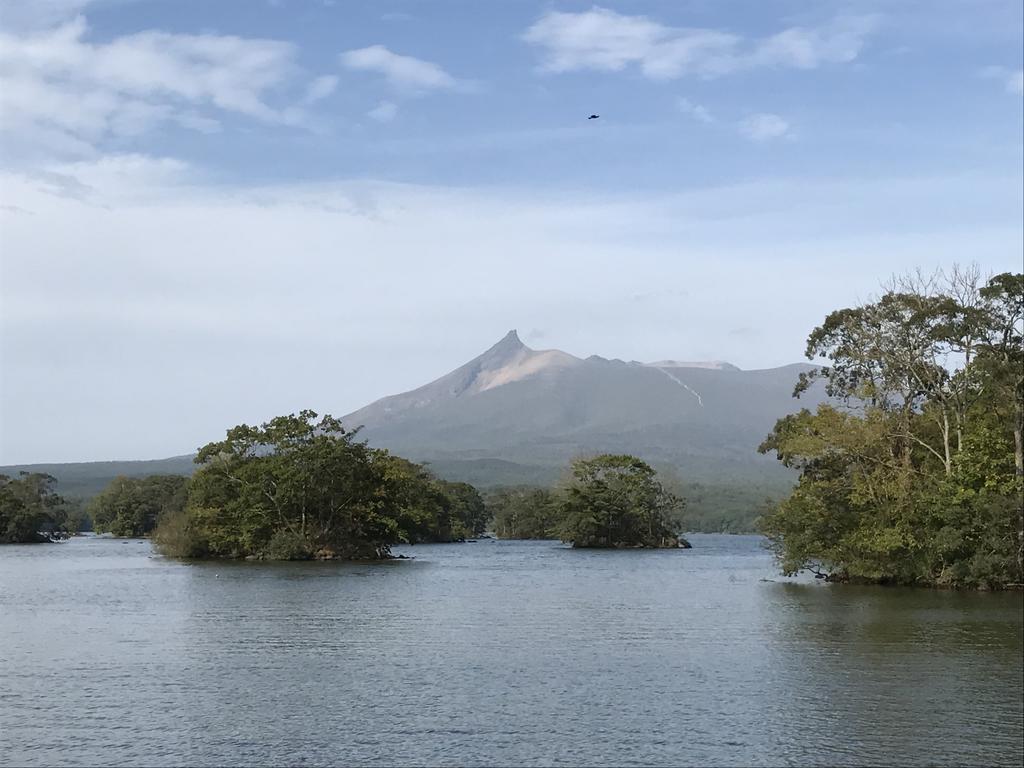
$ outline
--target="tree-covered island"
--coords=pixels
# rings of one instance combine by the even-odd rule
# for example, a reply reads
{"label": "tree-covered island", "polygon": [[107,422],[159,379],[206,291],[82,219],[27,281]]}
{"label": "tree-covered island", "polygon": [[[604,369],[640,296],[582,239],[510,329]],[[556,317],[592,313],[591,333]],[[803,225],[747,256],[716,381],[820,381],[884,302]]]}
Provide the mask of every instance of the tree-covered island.
{"label": "tree-covered island", "polygon": [[153,534],[156,548],[166,555],[185,558],[318,559],[379,559],[388,557],[393,544],[432,541],[457,541],[482,532],[486,522],[482,499],[471,486],[438,480],[422,466],[368,446],[333,417],[306,410],[297,415],[277,417],[259,427],[240,425],[228,430],[225,440],[204,445],[195,458],[200,467],[190,481],[186,506],[162,518]]}
{"label": "tree-covered island", "polygon": [[678,536],[678,514],[684,506],[683,500],[665,490],[650,465],[638,458],[627,455],[601,455],[593,458],[577,460],[572,464],[570,481],[560,493],[556,508],[560,519],[557,528],[560,538],[578,548],[688,548],[690,544]]}

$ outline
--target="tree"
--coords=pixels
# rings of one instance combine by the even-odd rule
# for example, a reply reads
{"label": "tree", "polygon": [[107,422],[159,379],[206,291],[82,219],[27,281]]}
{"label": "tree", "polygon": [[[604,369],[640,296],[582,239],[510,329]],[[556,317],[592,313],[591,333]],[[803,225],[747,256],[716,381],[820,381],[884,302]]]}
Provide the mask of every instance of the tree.
{"label": "tree", "polygon": [[499,538],[514,539],[549,539],[558,538],[559,518],[558,498],[551,490],[543,488],[510,488],[493,491],[487,498],[487,507],[493,517],[494,531]]}
{"label": "tree", "polygon": [[1024,515],[1019,454],[1024,366],[1021,349],[1022,275],[998,275],[982,286],[976,270],[955,269],[948,275],[898,277],[878,301],[833,312],[808,337],[807,358],[828,360],[827,364],[799,379],[796,396],[820,378],[834,403],[780,419],[759,450],[774,451],[782,462],[801,471],[795,493],[763,517],[762,524],[788,574],[806,567],[830,578],[995,587],[1024,579]]}
{"label": "tree", "polygon": [[639,547],[679,547],[681,542],[676,533],[678,523],[673,517],[682,509],[683,501],[667,492],[657,480],[655,471],[645,462],[633,456],[604,454],[593,458],[576,460],[572,465],[570,481],[564,491],[559,505],[561,518],[560,537],[579,548]]}
{"label": "tree", "polygon": [[384,451],[374,451],[373,464],[381,474],[381,484],[378,492],[383,513],[396,520],[399,540],[406,543],[463,541],[469,534],[468,530],[455,512],[455,501],[447,491],[443,482],[438,480],[423,466]]}
{"label": "tree", "polygon": [[95,531],[112,533],[117,536],[138,537],[149,535],[155,528],[160,517],[181,512],[184,508],[187,495],[188,478],[175,475],[154,475],[142,478],[117,477],[99,494],[88,503],[87,511],[93,520]]}
{"label": "tree", "polygon": [[388,557],[393,544],[461,540],[481,526],[482,500],[471,486],[441,482],[423,466],[384,451],[371,449],[337,419],[307,411],[275,418],[259,427],[240,425],[228,430],[225,440],[203,446],[195,460],[201,465],[191,481],[184,511],[163,516],[154,537],[157,547],[166,554],[187,557],[249,557],[275,559],[342,558],[371,559]]}
{"label": "tree", "polygon": [[[313,557],[377,558],[387,556],[390,545],[399,539],[397,521],[382,511],[380,471],[372,463],[372,451],[329,414],[318,420],[317,413],[307,410],[295,415],[277,417],[258,427],[241,424],[227,431],[226,439],[200,448],[195,460],[200,466],[190,485],[184,525],[171,519],[167,530],[177,532],[177,545],[189,556],[232,557],[254,556],[281,559],[299,559]],[[169,536],[157,537],[157,544],[173,550]]]}
{"label": "tree", "polygon": [[450,509],[449,514],[460,536],[465,538],[478,536],[484,532],[490,519],[490,513],[480,492],[473,486],[467,483],[439,480],[439,485],[446,498]]}
{"label": "tree", "polygon": [[46,531],[55,531],[59,526],[59,511],[63,501],[52,489],[57,480],[48,474],[21,472],[16,479],[0,474],[0,543],[33,543],[49,540]]}
{"label": "tree", "polygon": [[1024,274],[1001,273],[992,278],[980,292],[986,303],[986,333],[979,345],[978,365],[989,388],[995,393],[993,404],[1001,418],[1009,424],[1013,437],[1013,446],[1017,523],[1017,556],[1018,570],[1024,580]]}

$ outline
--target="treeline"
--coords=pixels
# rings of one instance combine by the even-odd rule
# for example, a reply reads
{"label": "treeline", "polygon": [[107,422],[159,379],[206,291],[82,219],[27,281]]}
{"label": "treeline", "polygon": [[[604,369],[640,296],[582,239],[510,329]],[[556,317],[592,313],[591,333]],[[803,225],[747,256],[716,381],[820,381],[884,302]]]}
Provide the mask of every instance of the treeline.
{"label": "treeline", "polygon": [[[388,557],[393,544],[460,541],[484,533],[493,513],[474,486],[437,479],[422,465],[367,446],[335,418],[305,411],[296,416],[277,417],[259,428],[242,425],[229,430],[225,440],[202,447],[195,460],[201,466],[189,483],[185,504],[160,513],[154,535],[155,546],[166,555],[186,558],[331,559],[376,559]],[[683,502],[663,489],[651,467],[635,457],[606,455],[574,462],[567,485],[556,494],[534,490],[528,499],[548,499],[558,526],[498,528],[499,536],[520,538],[543,531],[580,547],[680,547],[675,516]],[[539,508],[526,504],[523,515],[534,514]]]}
{"label": "treeline", "polygon": [[[393,544],[460,541],[481,535],[492,522],[498,538],[556,538],[582,548],[663,547],[690,546],[678,536],[683,499],[665,489],[651,466],[631,455],[602,455],[573,462],[560,489],[516,489],[493,492],[486,501],[472,485],[438,479],[426,467],[369,446],[332,417],[304,411],[297,415],[278,417],[259,427],[240,425],[228,431],[225,440],[208,444],[195,457],[199,468],[193,476],[157,475],[141,478],[117,477],[85,509],[98,532],[124,537],[152,536],[157,549],[165,555],[184,558],[317,559],[375,559],[388,557]],[[0,518],[6,541],[45,540],[45,531],[69,530],[58,511],[64,503],[52,490],[53,477],[28,475],[0,487]]]}
{"label": "treeline", "polygon": [[530,539],[559,539],[570,542],[576,547],[689,547],[688,543],[679,537],[684,500],[667,490],[657,477],[657,473],[644,461],[629,455],[602,455],[573,462],[566,482],[558,489],[526,488],[502,489],[491,494],[487,501],[493,515],[493,529],[499,538]]}
{"label": "treeline", "polygon": [[298,416],[279,417],[260,428],[241,426],[229,431],[227,440],[204,447],[196,457],[201,466],[191,480],[161,476],[139,479],[119,478],[89,505],[98,530],[125,536],[153,535],[156,547],[166,555],[190,558],[244,557],[281,560],[319,558],[373,559],[387,557],[393,544],[459,541],[482,534],[490,523],[499,538],[553,538],[592,548],[689,546],[677,536],[683,500],[665,490],[651,467],[636,457],[607,455],[575,461],[561,489],[511,489],[493,493],[485,500],[473,486],[438,479],[421,465],[367,446],[329,415],[317,422],[315,414],[304,412]]}
{"label": "treeline", "polygon": [[109,533],[121,537],[139,537],[149,535],[156,527],[161,518],[183,511],[187,500],[189,478],[177,475],[154,475],[141,478],[117,477],[105,489],[90,500],[86,509],[96,532]]}
{"label": "treeline", "polygon": [[1024,275],[1004,273],[983,282],[976,270],[955,269],[949,276],[897,278],[878,301],[833,312],[809,335],[807,358],[828,363],[798,382],[796,396],[819,378],[836,402],[780,419],[761,447],[801,473],[794,493],[763,517],[762,522],[786,574],[809,568],[827,579],[998,589],[1024,581]]}

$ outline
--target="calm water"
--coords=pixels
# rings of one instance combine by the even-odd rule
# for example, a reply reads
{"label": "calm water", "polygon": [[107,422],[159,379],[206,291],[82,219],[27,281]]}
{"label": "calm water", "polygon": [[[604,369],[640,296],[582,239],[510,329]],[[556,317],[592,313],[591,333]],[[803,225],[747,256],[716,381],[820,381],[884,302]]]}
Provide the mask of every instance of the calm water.
{"label": "calm water", "polygon": [[1018,594],[972,594],[836,586],[779,579],[756,537],[692,536],[694,550],[667,552],[579,552],[548,542],[493,542],[405,548],[416,559],[382,564],[179,564],[153,556],[148,542],[87,538],[56,545],[0,548],[0,764],[154,764],[601,765],[1021,764],[1024,749],[1022,597]]}

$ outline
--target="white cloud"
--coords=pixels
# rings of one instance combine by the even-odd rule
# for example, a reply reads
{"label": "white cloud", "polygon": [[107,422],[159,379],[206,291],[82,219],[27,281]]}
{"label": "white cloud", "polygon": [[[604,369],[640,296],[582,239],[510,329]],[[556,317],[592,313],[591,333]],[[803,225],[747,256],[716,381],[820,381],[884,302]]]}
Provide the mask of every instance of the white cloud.
{"label": "white cloud", "polygon": [[685,114],[690,116],[699,121],[708,124],[715,122],[714,116],[703,106],[695,103],[686,98],[680,98],[677,102],[678,109]]}
{"label": "white cloud", "polygon": [[341,62],[346,67],[353,70],[373,72],[383,75],[393,86],[416,91],[425,91],[458,88],[459,82],[437,64],[413,57],[396,54],[381,44],[345,52],[340,55]]}
{"label": "white cloud", "polygon": [[[9,154],[32,151],[41,154],[86,154],[109,137],[136,136],[167,122],[206,133],[221,129],[218,114],[235,114],[266,122],[294,124],[303,117],[295,107],[276,108],[270,99],[298,72],[295,47],[287,42],[211,34],[191,35],[146,31],[96,43],[87,40],[88,28],[83,17],[78,17],[57,26],[20,34],[0,30],[0,132]],[[330,78],[319,78],[309,87],[314,95],[326,94],[332,87]]]}
{"label": "white cloud", "polygon": [[335,90],[338,84],[339,80],[337,76],[329,75],[325,75],[316,78],[308,85],[305,96],[304,103],[310,104],[323,99],[331,95]]}
{"label": "white cloud", "polygon": [[778,115],[769,113],[760,113],[749,116],[740,122],[739,129],[743,135],[755,142],[763,142],[784,137],[790,135],[790,124],[784,119]]}
{"label": "white cloud", "polygon": [[1024,95],[1024,70],[1012,70],[1008,68],[1000,66],[990,66],[985,68],[981,72],[982,76],[987,78],[996,80],[1003,83],[1007,93],[1014,95]]}
{"label": "white cloud", "polygon": [[[830,311],[872,291],[891,272],[952,262],[968,252],[987,270],[1010,271],[1021,251],[1019,168],[1000,178],[952,175],[918,179],[769,180],[662,195],[608,196],[494,188],[453,188],[344,181],[255,188],[204,182],[178,161],[133,155],[55,166],[45,180],[0,172],[0,226],[3,232],[3,279],[0,283],[0,422],[0,462],[156,457],[186,452],[222,433],[225,426],[310,407],[343,414],[385,394],[412,388],[463,363],[513,327],[545,329],[544,345],[627,360],[705,353],[750,368],[798,361],[806,333]],[[728,331],[773,317],[772,334],[756,345]],[[633,301],[633,295],[685,285],[687,300]],[[146,414],[152,429],[137,430],[137,414]],[[955,220],[934,213],[956,208]]]}
{"label": "white cloud", "polygon": [[23,33],[34,30],[45,29],[66,21],[73,19],[95,0],[0,0],[2,22],[5,28]]}
{"label": "white cloud", "polygon": [[195,112],[187,112],[179,114],[175,118],[176,122],[183,127],[189,129],[208,134],[217,133],[222,130],[221,122],[216,119],[201,115]]}
{"label": "white cloud", "polygon": [[1013,94],[1020,95],[1024,95],[1024,70],[1018,70],[1010,75],[1007,81],[1007,91]]}
{"label": "white cloud", "polygon": [[398,107],[395,103],[388,101],[381,101],[378,105],[367,113],[370,118],[382,123],[392,121],[396,116],[398,111]]}
{"label": "white cloud", "polygon": [[691,75],[713,77],[756,67],[783,67],[810,69],[829,63],[845,63],[857,57],[867,35],[877,24],[873,16],[840,17],[830,24],[817,28],[793,27],[761,40],[747,41],[735,34],[712,29],[669,27],[644,16],[628,16],[598,6],[588,11],[577,13],[547,12],[523,34],[523,39],[543,50],[543,69],[554,73],[587,70],[620,71],[631,65],[637,65],[644,75],[653,79],[671,79]]}

